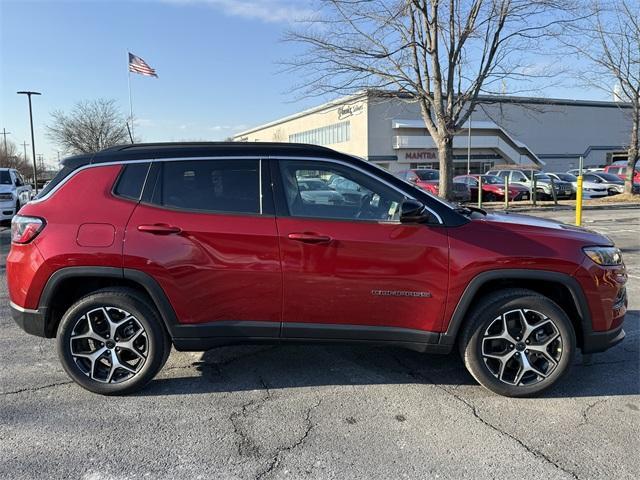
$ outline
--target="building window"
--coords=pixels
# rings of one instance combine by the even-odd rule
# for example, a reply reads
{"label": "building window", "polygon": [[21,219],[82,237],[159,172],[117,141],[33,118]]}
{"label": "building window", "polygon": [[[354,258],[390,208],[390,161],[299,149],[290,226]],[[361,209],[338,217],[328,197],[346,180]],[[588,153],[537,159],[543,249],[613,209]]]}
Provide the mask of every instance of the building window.
{"label": "building window", "polygon": [[331,125],[289,135],[289,142],[294,143],[306,143],[320,145],[335,144],[345,142],[350,140],[350,121],[346,121]]}

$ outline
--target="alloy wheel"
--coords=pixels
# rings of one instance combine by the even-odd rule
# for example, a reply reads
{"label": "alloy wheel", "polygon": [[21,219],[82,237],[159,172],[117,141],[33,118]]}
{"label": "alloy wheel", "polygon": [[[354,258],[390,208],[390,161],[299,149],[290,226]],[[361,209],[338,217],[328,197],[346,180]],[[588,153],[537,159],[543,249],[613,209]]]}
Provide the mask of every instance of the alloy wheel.
{"label": "alloy wheel", "polygon": [[563,339],[557,326],[553,320],[540,312],[528,309],[518,309],[509,311],[494,319],[484,333],[482,340],[482,358],[489,371],[500,381],[510,385],[533,385],[542,381],[552,374],[558,365],[563,352]]}
{"label": "alloy wheel", "polygon": [[119,383],[132,378],[141,370],[146,361],[149,348],[149,343],[145,329],[135,316],[120,308],[106,306],[92,309],[80,317],[74,325],[70,338],[70,353],[77,367],[87,376],[93,380],[103,383]]}

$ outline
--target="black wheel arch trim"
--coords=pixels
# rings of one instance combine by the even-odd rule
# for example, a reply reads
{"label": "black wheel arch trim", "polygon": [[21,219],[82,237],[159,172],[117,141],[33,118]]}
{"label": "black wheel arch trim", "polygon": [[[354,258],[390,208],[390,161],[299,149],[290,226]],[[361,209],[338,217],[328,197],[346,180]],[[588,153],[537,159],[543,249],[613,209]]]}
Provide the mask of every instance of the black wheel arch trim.
{"label": "black wheel arch trim", "polygon": [[58,288],[63,281],[71,278],[88,277],[109,278],[125,280],[129,280],[141,286],[151,298],[159,312],[165,326],[171,335],[173,330],[178,323],[175,312],[161,287],[152,277],[145,273],[137,270],[113,267],[91,266],[78,266],[76,267],[64,267],[54,272],[47,281],[40,297],[38,310],[45,313],[45,329],[48,338],[56,335],[51,330],[49,325],[51,318],[51,305]]}
{"label": "black wheel arch trim", "polygon": [[583,338],[591,335],[593,331],[590,312],[585,294],[579,283],[573,276],[564,273],[545,270],[499,269],[480,273],[470,281],[457,304],[446,331],[441,335],[440,344],[452,346],[455,342],[460,328],[464,322],[466,316],[472,307],[471,302],[482,286],[493,280],[535,280],[559,283],[566,287],[570,293],[579,316]]}

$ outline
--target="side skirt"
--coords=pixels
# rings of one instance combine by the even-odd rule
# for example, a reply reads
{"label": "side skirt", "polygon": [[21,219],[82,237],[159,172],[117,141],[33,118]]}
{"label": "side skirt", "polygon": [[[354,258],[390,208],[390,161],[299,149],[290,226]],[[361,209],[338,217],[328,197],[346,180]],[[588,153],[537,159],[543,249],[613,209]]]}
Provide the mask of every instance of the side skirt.
{"label": "side skirt", "polygon": [[216,322],[216,324],[193,326],[181,326],[177,335],[172,338],[176,349],[183,351],[201,351],[226,345],[243,344],[272,344],[285,343],[308,344],[364,344],[405,348],[421,352],[438,353],[445,354],[451,352],[452,346],[439,344],[440,334],[436,332],[390,327],[364,326],[358,325],[287,323],[282,326],[282,336],[279,336],[280,323],[272,322]]}

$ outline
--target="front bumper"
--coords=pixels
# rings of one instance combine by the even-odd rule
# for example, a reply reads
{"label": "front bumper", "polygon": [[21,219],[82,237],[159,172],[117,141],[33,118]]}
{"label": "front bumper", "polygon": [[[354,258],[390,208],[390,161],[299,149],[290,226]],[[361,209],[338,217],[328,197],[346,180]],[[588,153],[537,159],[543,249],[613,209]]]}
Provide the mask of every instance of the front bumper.
{"label": "front bumper", "polygon": [[609,331],[597,332],[590,332],[584,335],[582,349],[582,354],[588,354],[602,352],[618,344],[624,339],[626,334],[621,325],[618,327]]}
{"label": "front bumper", "polygon": [[11,220],[15,214],[15,206],[16,208],[15,202],[11,201],[7,202],[8,201],[0,202],[0,221]]}
{"label": "front bumper", "polygon": [[11,314],[14,321],[27,333],[42,337],[47,337],[47,334],[45,326],[45,314],[40,310],[25,309],[11,302],[10,304]]}

